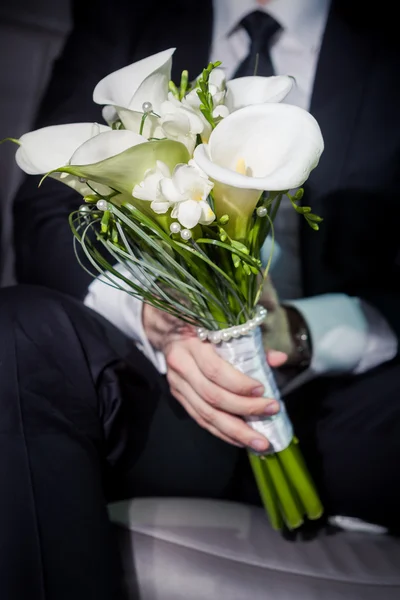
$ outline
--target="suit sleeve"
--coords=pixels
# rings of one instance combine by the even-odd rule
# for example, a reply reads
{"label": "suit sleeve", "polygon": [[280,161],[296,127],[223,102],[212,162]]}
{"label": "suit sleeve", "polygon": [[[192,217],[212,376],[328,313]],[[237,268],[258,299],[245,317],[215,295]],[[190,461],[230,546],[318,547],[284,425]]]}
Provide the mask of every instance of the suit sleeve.
{"label": "suit sleeve", "polygon": [[[73,27],[61,55],[55,63],[48,87],[41,103],[33,129],[46,126],[74,122],[102,122],[101,107],[92,102],[92,92],[97,82],[107,74],[129,63],[131,44],[137,37],[135,30],[142,18],[134,3],[126,0],[78,0],[73,3]],[[73,238],[68,221],[69,214],[81,205],[81,196],[66,186],[49,178],[38,188],[39,177],[27,176],[23,182],[16,196],[13,209],[14,225],[15,266],[18,282],[47,286],[83,299],[92,279],[79,264],[74,254]]]}

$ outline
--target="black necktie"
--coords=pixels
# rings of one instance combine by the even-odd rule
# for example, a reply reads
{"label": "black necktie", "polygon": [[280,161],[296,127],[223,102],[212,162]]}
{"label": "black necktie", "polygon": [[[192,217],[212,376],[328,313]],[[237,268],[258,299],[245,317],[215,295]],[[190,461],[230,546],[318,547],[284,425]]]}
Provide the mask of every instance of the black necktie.
{"label": "black necktie", "polygon": [[249,36],[251,42],[249,54],[239,66],[235,72],[234,77],[254,76],[256,70],[256,74],[262,76],[269,76],[274,75],[274,71],[269,53],[269,46],[272,38],[281,28],[274,18],[262,11],[257,10],[244,17],[240,24],[245,29]]}

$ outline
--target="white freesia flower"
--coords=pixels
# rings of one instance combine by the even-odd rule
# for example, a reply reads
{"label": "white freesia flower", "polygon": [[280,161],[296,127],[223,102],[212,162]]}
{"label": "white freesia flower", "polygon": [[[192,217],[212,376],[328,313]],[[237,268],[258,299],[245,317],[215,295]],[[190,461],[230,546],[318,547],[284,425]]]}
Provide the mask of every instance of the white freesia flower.
{"label": "white freesia flower", "polygon": [[[108,75],[97,84],[93,93],[94,102],[113,107],[126,128],[139,133],[140,123],[143,113],[143,103],[151,102],[155,113],[160,114],[161,106],[168,96],[168,87],[171,76],[172,56],[175,50],[171,48],[129,65]],[[157,137],[157,119],[153,117],[147,117],[143,134],[147,137]],[[111,116],[111,109],[107,109],[107,116]]]}
{"label": "white freesia flower", "polygon": [[248,219],[254,209],[262,191],[284,191],[301,186],[307,179],[312,169],[316,167],[323,149],[323,138],[317,121],[306,110],[287,104],[272,103],[246,107],[233,113],[219,123],[210,136],[209,143],[200,145],[195,150],[194,159],[197,164],[215,183],[213,194],[217,215],[230,214],[229,230],[242,238],[248,224]]}
{"label": "white freesia flower", "polygon": [[167,101],[162,104],[161,111],[160,125],[166,137],[173,140],[178,141],[184,144],[192,155],[196,143],[197,135],[202,133],[204,129],[204,122],[200,115],[189,107],[183,104],[170,93]]}
{"label": "white freesia flower", "polygon": [[169,168],[163,161],[156,161],[156,166],[152,169],[146,171],[143,181],[133,188],[132,195],[136,198],[147,201],[150,201],[152,210],[158,214],[163,214],[167,212],[171,204],[168,200],[163,197],[160,187],[160,181],[166,178],[171,178],[171,173]]}
{"label": "white freesia flower", "polygon": [[292,89],[294,81],[292,77],[286,76],[272,76],[268,77],[256,76],[249,76],[231,80],[227,82],[227,91],[225,100],[225,104],[230,113],[242,108],[248,106],[266,103],[277,103],[282,101]]}
{"label": "white freesia flower", "polygon": [[184,227],[189,229],[195,227],[198,223],[205,224],[210,223],[216,218],[207,201],[208,196],[213,186],[212,182],[208,178],[197,166],[182,164],[175,168],[171,177],[160,178],[159,187],[162,198],[167,202],[174,207],[171,213],[172,218],[177,218]]}

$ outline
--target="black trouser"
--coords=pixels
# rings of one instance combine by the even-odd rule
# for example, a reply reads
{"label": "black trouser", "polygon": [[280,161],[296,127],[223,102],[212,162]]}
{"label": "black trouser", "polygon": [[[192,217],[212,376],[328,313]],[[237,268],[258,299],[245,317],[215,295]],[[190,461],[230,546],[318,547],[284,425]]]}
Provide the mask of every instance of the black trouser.
{"label": "black trouser", "polygon": [[[106,511],[107,501],[142,495],[201,496],[216,498],[233,498],[235,491],[244,500],[258,499],[253,485],[245,486],[248,476],[244,452],[225,444],[198,427],[169,394],[166,382],[126,337],[78,302],[44,289],[21,286],[0,290],[0,598],[5,600],[115,600],[119,597],[119,564]],[[321,384],[314,385],[314,400],[305,393],[289,402],[305,452],[331,511],[360,516],[376,522],[395,523],[400,499],[397,466],[400,458],[399,433],[399,367],[392,367],[342,385],[328,394]]]}

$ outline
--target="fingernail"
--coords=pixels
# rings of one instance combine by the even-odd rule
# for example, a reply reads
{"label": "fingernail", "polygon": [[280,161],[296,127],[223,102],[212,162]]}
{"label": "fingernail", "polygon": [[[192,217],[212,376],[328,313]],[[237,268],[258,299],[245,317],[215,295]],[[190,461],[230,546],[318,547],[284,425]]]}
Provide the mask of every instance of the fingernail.
{"label": "fingernail", "polygon": [[267,361],[270,366],[274,367],[278,367],[284,365],[288,359],[288,355],[286,353],[278,351],[273,350],[267,352]]}
{"label": "fingernail", "polygon": [[279,410],[279,404],[275,401],[272,402],[266,406],[264,412],[268,415],[272,415],[278,412]]}
{"label": "fingernail", "polygon": [[267,440],[256,439],[251,442],[251,446],[254,450],[258,451],[262,451],[267,449],[269,444],[268,444]]}
{"label": "fingernail", "polygon": [[258,386],[254,388],[253,388],[252,392],[252,396],[262,396],[264,392],[264,387],[262,386]]}

